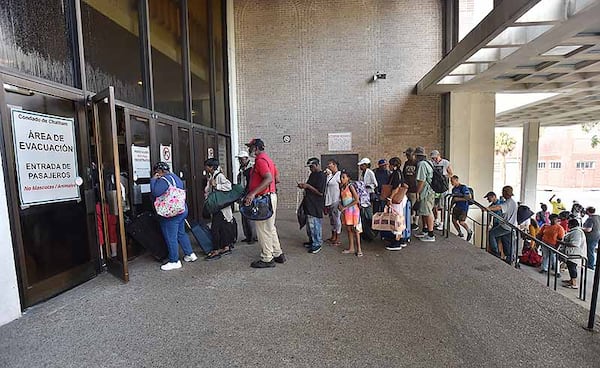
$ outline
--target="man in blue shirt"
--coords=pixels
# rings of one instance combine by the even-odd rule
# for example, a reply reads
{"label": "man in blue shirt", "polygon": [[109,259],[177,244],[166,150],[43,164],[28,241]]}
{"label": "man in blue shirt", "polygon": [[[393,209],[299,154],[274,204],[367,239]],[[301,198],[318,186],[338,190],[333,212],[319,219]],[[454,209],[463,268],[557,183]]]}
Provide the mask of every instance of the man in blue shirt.
{"label": "man in blue shirt", "polygon": [[469,202],[472,198],[469,188],[465,185],[460,183],[458,175],[452,175],[450,181],[453,188],[452,191],[453,198],[452,199],[453,206],[452,213],[452,221],[458,233],[459,238],[464,236],[461,230],[461,225],[467,232],[466,240],[470,241],[472,237],[473,233],[466,222],[467,215],[469,207]]}

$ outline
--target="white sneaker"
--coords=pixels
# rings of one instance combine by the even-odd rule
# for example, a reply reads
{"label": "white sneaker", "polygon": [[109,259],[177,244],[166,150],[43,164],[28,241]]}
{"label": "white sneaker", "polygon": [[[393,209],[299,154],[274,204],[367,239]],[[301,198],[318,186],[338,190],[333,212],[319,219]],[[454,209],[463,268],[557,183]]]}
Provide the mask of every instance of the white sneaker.
{"label": "white sneaker", "polygon": [[436,238],[435,240],[435,235],[433,236],[426,235],[420,239],[422,240],[420,241],[427,242],[435,242]]}
{"label": "white sneaker", "polygon": [[439,231],[443,231],[444,229],[443,224],[439,224],[435,226],[435,229]]}
{"label": "white sneaker", "polygon": [[176,261],[178,262],[168,262],[161,266],[161,270],[166,271],[171,270],[178,269],[182,267],[182,265],[180,261]]}
{"label": "white sneaker", "polygon": [[183,259],[184,259],[185,262],[193,262],[197,260],[198,258],[193,251],[190,255],[185,255]]}

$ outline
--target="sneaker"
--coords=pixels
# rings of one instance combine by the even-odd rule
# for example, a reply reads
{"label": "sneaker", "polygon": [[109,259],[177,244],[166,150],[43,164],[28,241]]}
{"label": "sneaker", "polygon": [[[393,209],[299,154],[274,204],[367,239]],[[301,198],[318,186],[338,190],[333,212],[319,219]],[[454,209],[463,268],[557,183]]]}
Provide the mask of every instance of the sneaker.
{"label": "sneaker", "polygon": [[400,246],[403,248],[407,247],[408,243],[409,242],[402,242],[401,241]]}
{"label": "sneaker", "polygon": [[319,253],[322,247],[317,247],[319,248],[311,249],[313,248],[309,249],[309,251],[308,252],[312,254],[316,254]]}
{"label": "sneaker", "polygon": [[421,238],[421,241],[428,242],[435,242],[436,239],[434,234],[434,236],[425,235],[425,236]]}
{"label": "sneaker", "polygon": [[305,248],[311,248],[312,246],[312,242],[304,242],[303,245]]}
{"label": "sneaker", "polygon": [[467,242],[470,241],[473,235],[473,231],[471,229],[467,234],[466,240]]}
{"label": "sneaker", "polygon": [[276,263],[280,263],[281,264],[285,263],[287,259],[286,258],[284,254],[283,253],[278,256],[273,258],[273,259]]}
{"label": "sneaker", "polygon": [[418,224],[413,224],[415,223],[411,224],[411,229],[414,230],[418,230],[419,227]]}
{"label": "sneaker", "polygon": [[539,272],[539,273],[543,274],[547,273],[547,270],[540,269]]}
{"label": "sneaker", "polygon": [[176,262],[168,262],[161,266],[161,270],[165,271],[177,269],[181,268],[182,266],[181,262],[179,260]]}
{"label": "sneaker", "polygon": [[193,251],[190,255],[185,255],[183,259],[184,259],[185,262],[195,262],[198,258]]}
{"label": "sneaker", "polygon": [[439,231],[443,231],[444,229],[443,224],[440,223],[440,224],[434,226],[435,229]]}
{"label": "sneaker", "polygon": [[399,243],[395,242],[385,247],[386,250],[391,251],[398,251],[402,249],[402,245]]}
{"label": "sneaker", "polygon": [[425,232],[419,232],[415,234],[415,237],[418,238],[422,238],[426,236],[428,234]]}
{"label": "sneaker", "polygon": [[255,268],[270,268],[275,267],[275,263],[273,260],[269,262],[265,262],[261,260],[259,260],[251,263],[250,267]]}
{"label": "sneaker", "polygon": [[465,236],[464,235],[461,231],[461,233],[458,233],[457,236],[461,238]]}

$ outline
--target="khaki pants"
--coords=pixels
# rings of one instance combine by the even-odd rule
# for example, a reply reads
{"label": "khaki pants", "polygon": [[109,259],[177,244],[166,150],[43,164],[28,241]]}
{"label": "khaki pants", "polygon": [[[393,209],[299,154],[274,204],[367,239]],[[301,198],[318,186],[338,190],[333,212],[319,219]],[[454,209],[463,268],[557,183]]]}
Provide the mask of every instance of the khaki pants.
{"label": "khaki pants", "polygon": [[258,242],[261,248],[261,260],[265,262],[271,262],[274,257],[278,257],[282,252],[277,232],[275,225],[277,204],[277,195],[274,193],[270,194],[273,211],[273,215],[269,219],[262,221],[255,221]]}

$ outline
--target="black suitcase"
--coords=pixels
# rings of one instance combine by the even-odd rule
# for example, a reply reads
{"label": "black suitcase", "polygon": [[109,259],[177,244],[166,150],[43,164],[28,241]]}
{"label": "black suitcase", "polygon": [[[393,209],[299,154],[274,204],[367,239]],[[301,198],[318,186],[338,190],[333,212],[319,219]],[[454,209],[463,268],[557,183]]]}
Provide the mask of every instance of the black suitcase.
{"label": "black suitcase", "polygon": [[186,224],[191,231],[196,241],[203,251],[206,254],[210,253],[213,249],[211,230],[207,225],[199,223],[194,221],[190,221],[186,220]]}
{"label": "black suitcase", "polygon": [[134,241],[138,243],[144,248],[158,261],[164,261],[168,256],[168,249],[158,222],[157,215],[150,212],[143,212],[129,222],[126,227],[126,232]]}

